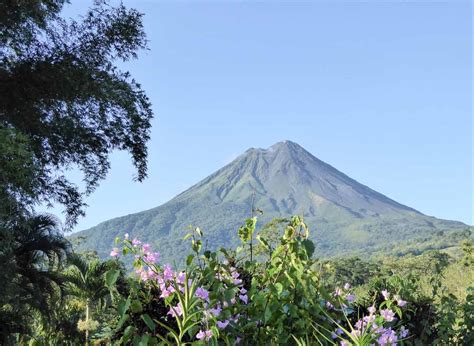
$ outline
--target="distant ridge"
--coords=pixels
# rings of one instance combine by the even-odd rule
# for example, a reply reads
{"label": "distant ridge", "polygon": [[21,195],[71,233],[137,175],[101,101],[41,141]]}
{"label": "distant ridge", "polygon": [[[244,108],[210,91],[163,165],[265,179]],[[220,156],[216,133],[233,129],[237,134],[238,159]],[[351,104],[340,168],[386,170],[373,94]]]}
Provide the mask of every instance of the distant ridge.
{"label": "distant ridge", "polygon": [[401,204],[358,182],[317,158],[296,143],[286,140],[275,144],[267,149],[251,148],[225,166],[159,207],[106,221],[90,229],[75,234],[70,238],[87,237],[79,248],[96,250],[102,258],[107,255],[115,237],[127,233],[154,244],[161,252],[165,260],[173,260],[187,251],[187,246],[180,241],[190,224],[201,227],[204,231],[210,248],[233,245],[237,243],[236,230],[250,212],[252,200],[264,213],[259,220],[259,225],[276,217],[287,217],[295,214],[302,215],[312,230],[312,236],[316,243],[318,256],[332,256],[370,253],[376,251],[393,250],[394,246],[432,237],[438,234],[460,231],[468,227],[461,222],[442,220],[427,216],[407,206]]}

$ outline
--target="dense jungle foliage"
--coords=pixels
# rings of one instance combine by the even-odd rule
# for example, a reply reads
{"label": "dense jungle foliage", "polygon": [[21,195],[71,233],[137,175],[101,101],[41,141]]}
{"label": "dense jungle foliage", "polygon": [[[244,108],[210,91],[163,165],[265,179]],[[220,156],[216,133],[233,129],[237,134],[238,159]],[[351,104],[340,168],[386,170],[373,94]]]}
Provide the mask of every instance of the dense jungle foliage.
{"label": "dense jungle foliage", "polygon": [[[430,251],[417,256],[366,261],[360,258],[344,258],[328,261],[312,258],[314,244],[308,239],[309,231],[301,218],[297,216],[287,219],[275,220],[279,227],[266,227],[256,230],[257,218],[251,218],[237,231],[242,243],[237,249],[221,249],[214,253],[205,248],[205,237],[199,228],[192,229],[183,241],[188,242],[191,250],[180,269],[161,263],[159,253],[154,252],[150,245],[125,233],[110,252],[111,260],[100,261],[91,254],[70,254],[66,267],[58,273],[61,283],[47,302],[48,316],[38,310],[25,318],[25,330],[20,334],[10,334],[4,342],[22,342],[35,345],[54,344],[125,344],[148,345],[208,344],[381,345],[405,344],[410,345],[471,345],[474,341],[474,247],[468,240],[462,243],[462,255],[456,258],[440,251]],[[133,260],[133,270],[123,263]]]}

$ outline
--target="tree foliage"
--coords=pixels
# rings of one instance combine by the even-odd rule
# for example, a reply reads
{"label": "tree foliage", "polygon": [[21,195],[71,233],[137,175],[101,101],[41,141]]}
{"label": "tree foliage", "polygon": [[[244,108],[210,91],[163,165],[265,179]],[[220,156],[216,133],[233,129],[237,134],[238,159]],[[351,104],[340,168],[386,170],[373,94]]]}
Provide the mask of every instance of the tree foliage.
{"label": "tree foliage", "polygon": [[[128,9],[121,5],[114,8],[101,1],[97,1],[80,22],[72,20],[66,21],[58,16],[65,1],[7,1],[0,4],[0,130],[12,129],[28,140],[25,144],[32,154],[33,162],[40,173],[36,180],[38,201],[49,203],[60,203],[66,207],[67,223],[70,227],[83,212],[83,195],[92,192],[106,175],[110,167],[109,154],[115,149],[129,151],[137,171],[136,179],[140,181],[146,177],[147,168],[146,157],[152,114],[150,102],[138,83],[126,72],[119,70],[114,64],[119,60],[125,61],[137,57],[137,50],[146,48],[146,39],[142,24],[142,15],[133,9]],[[81,169],[85,185],[84,192],[66,178],[66,172],[73,168]],[[9,167],[1,166],[2,171]]]}

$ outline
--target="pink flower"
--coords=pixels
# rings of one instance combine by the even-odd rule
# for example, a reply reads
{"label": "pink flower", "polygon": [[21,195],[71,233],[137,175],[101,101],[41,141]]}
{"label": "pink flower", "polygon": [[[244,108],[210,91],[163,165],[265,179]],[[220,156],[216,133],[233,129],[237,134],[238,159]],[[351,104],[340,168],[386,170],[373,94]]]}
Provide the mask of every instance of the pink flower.
{"label": "pink flower", "polygon": [[370,314],[374,314],[376,311],[376,309],[373,305],[369,307],[368,310],[368,311]]}
{"label": "pink flower", "polygon": [[336,288],[335,292],[332,294],[336,297],[341,296],[342,294],[342,290],[340,288]]}
{"label": "pink flower", "polygon": [[224,320],[226,321],[217,321],[216,323],[218,328],[223,329],[224,329],[228,326],[229,322],[229,320]]}
{"label": "pink flower", "polygon": [[120,250],[117,248],[113,248],[111,252],[110,251],[110,256],[114,257],[118,257],[119,255]]}
{"label": "pink flower", "polygon": [[137,246],[142,243],[140,242],[142,241],[140,241],[136,238],[134,238],[132,241],[132,245],[136,247]]}
{"label": "pink flower", "polygon": [[349,345],[346,341],[342,340],[340,343],[340,346],[349,346]]}
{"label": "pink flower", "polygon": [[202,340],[208,341],[212,338],[213,334],[211,330],[208,330],[204,331],[200,330],[197,334],[196,337],[197,339]]}
{"label": "pink flower", "polygon": [[246,295],[239,295],[240,300],[246,304],[248,303],[248,296]]}
{"label": "pink flower", "polygon": [[144,243],[142,247],[143,251],[143,252],[148,253],[151,249],[151,245],[147,243],[145,243],[145,245]]}
{"label": "pink flower", "polygon": [[385,300],[388,300],[390,296],[390,293],[385,289],[381,291],[382,294]]}
{"label": "pink flower", "polygon": [[169,290],[165,289],[163,290],[162,291],[162,292],[160,296],[160,298],[166,298],[170,296],[171,294],[171,292]]}
{"label": "pink flower", "polygon": [[395,318],[395,314],[392,310],[388,309],[385,309],[380,311],[380,315],[384,318],[383,319],[389,322],[393,321]]}
{"label": "pink flower", "polygon": [[205,289],[202,287],[198,287],[195,292],[195,294],[197,297],[202,299],[206,301],[209,301],[209,292]]}

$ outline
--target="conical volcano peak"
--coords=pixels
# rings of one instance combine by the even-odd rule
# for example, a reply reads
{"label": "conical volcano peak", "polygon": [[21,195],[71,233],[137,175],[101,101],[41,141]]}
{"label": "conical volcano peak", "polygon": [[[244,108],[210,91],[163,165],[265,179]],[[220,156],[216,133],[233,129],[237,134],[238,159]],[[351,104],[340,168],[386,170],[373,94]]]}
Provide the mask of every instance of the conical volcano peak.
{"label": "conical volcano peak", "polygon": [[[265,149],[251,148],[231,162],[161,206],[139,213],[111,220],[75,236],[91,236],[84,249],[98,249],[101,257],[105,257],[119,231],[141,236],[148,242],[156,242],[163,258],[173,259],[188,224],[198,225],[206,230],[210,240],[211,248],[217,248],[225,244],[238,244],[238,238],[230,230],[237,229],[255,206],[264,213],[259,219],[262,224],[271,220],[297,214],[302,215],[309,226],[318,230],[318,252],[323,255],[331,255],[365,247],[375,248],[386,247],[388,242],[395,245],[401,240],[408,240],[428,235],[434,230],[461,229],[466,225],[428,217],[383,195],[356,181],[330,165],[318,159],[295,142],[284,140]],[[360,242],[354,243],[353,234],[361,238]],[[97,243],[106,244],[107,248],[97,248]]]}

